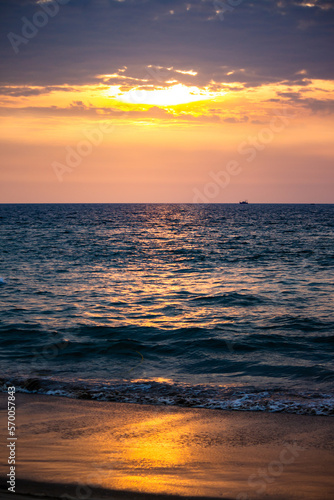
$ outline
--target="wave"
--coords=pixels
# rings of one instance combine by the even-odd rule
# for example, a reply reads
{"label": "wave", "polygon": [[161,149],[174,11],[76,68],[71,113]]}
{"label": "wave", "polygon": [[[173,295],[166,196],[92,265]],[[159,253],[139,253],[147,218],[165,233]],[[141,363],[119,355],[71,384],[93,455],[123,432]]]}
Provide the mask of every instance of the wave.
{"label": "wave", "polygon": [[205,384],[195,385],[176,383],[169,380],[165,381],[141,379],[137,380],[87,381],[80,380],[64,381],[46,377],[22,379],[11,377],[0,379],[0,391],[6,392],[8,386],[15,386],[17,392],[38,394],[101,401],[138,404],[161,405],[202,408],[220,410],[249,411],[259,411],[289,413],[304,415],[322,415],[330,416],[334,415],[334,394],[323,393],[311,391],[296,391],[277,388],[231,387]]}
{"label": "wave", "polygon": [[261,297],[250,294],[243,294],[235,292],[231,292],[221,295],[198,296],[192,299],[191,298],[192,302],[196,302],[196,305],[201,304],[209,304],[222,305],[227,307],[232,306],[239,306],[243,307],[248,306],[252,306],[264,303],[266,301]]}

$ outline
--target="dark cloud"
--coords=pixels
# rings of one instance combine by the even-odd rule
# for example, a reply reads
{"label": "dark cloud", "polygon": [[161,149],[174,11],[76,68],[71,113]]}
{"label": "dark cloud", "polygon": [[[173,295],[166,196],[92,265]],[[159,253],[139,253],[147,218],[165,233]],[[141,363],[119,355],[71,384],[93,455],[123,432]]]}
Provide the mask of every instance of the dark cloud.
{"label": "dark cloud", "polygon": [[283,97],[283,98],[287,98],[294,101],[299,100],[300,100],[302,94],[299,92],[277,92],[277,95]]}
{"label": "dark cloud", "polygon": [[[36,28],[26,43],[18,43],[16,54],[8,37],[9,32],[21,36],[25,23],[23,18],[43,24],[43,17],[36,15],[43,7],[34,0],[0,0],[1,40],[0,54],[2,62],[1,85],[25,85],[46,86],[92,84],[98,82],[97,75],[118,74],[110,82],[128,87],[134,83],[134,78],[146,85],[166,82],[174,79],[188,85],[219,85],[231,82],[250,87],[266,83],[281,82],[291,85],[307,85],[311,79],[334,79],[334,69],[331,63],[334,38],[334,2],[322,0],[277,0],[246,0],[221,15],[220,2],[212,0],[189,0],[185,2],[178,0],[69,0],[67,4],[59,5],[59,12],[55,15],[46,17],[46,25]],[[198,75],[183,74],[175,70],[194,70]],[[156,67],[161,67],[160,72],[153,73]],[[118,71],[127,66],[125,73]]]}
{"label": "dark cloud", "polygon": [[241,118],[229,117],[224,119],[223,121],[229,123],[241,123],[248,122],[249,118],[246,116],[245,116]]}
{"label": "dark cloud", "polygon": [[4,86],[0,88],[0,96],[21,97],[27,97],[39,95],[43,95],[48,94],[54,91],[59,91],[59,90],[67,92],[74,92],[78,90],[72,87],[60,87],[50,86],[33,88],[28,86],[20,86],[16,87]]}
{"label": "dark cloud", "polygon": [[281,98],[276,98],[268,99],[267,102],[275,102],[284,101],[296,106],[296,105],[307,109],[313,113],[322,114],[330,114],[334,112],[334,99],[329,99],[309,98],[305,97],[305,88],[303,91],[295,92],[290,91],[284,92],[279,92],[275,93]]}
{"label": "dark cloud", "polygon": [[328,99],[322,100],[313,98],[303,99],[303,105],[309,109],[314,113],[328,114],[332,114],[334,111],[334,99]]}

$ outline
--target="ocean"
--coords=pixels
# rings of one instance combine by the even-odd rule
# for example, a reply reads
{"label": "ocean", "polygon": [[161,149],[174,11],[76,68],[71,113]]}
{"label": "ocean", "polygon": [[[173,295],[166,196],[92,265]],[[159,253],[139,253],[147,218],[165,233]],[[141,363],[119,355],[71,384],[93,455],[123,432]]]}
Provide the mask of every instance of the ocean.
{"label": "ocean", "polygon": [[0,275],[0,359],[1,363],[0,386],[3,390],[14,384],[17,391],[97,400],[159,405],[172,405],[230,410],[247,410],[322,415],[334,414],[333,365],[334,335],[333,300],[334,268],[334,205],[224,204],[201,205],[181,204],[2,204],[0,208],[1,252]]}

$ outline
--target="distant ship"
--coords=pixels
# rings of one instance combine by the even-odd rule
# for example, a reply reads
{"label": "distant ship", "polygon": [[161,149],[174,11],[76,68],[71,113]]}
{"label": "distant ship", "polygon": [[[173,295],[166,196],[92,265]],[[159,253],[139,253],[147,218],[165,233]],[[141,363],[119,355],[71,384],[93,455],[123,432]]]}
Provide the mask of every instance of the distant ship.
{"label": "distant ship", "polygon": [[248,200],[243,200],[245,201],[239,201],[239,204],[243,205],[247,205],[248,204]]}

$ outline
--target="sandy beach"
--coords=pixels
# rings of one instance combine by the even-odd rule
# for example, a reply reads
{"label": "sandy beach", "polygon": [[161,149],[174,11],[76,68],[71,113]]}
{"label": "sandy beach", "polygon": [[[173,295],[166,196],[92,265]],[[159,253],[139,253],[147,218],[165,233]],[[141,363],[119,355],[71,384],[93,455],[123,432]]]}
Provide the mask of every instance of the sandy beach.
{"label": "sandy beach", "polygon": [[[249,412],[225,412],[211,410],[96,402],[34,395],[17,394],[17,453],[15,494],[32,494],[44,497],[86,499],[90,498],[141,499],[171,496],[236,499],[240,500],[257,498],[330,500],[334,494],[333,418]],[[1,394],[1,441],[6,443],[6,394]],[[1,495],[7,499],[8,495],[5,477],[9,466],[2,460],[1,470]]]}

